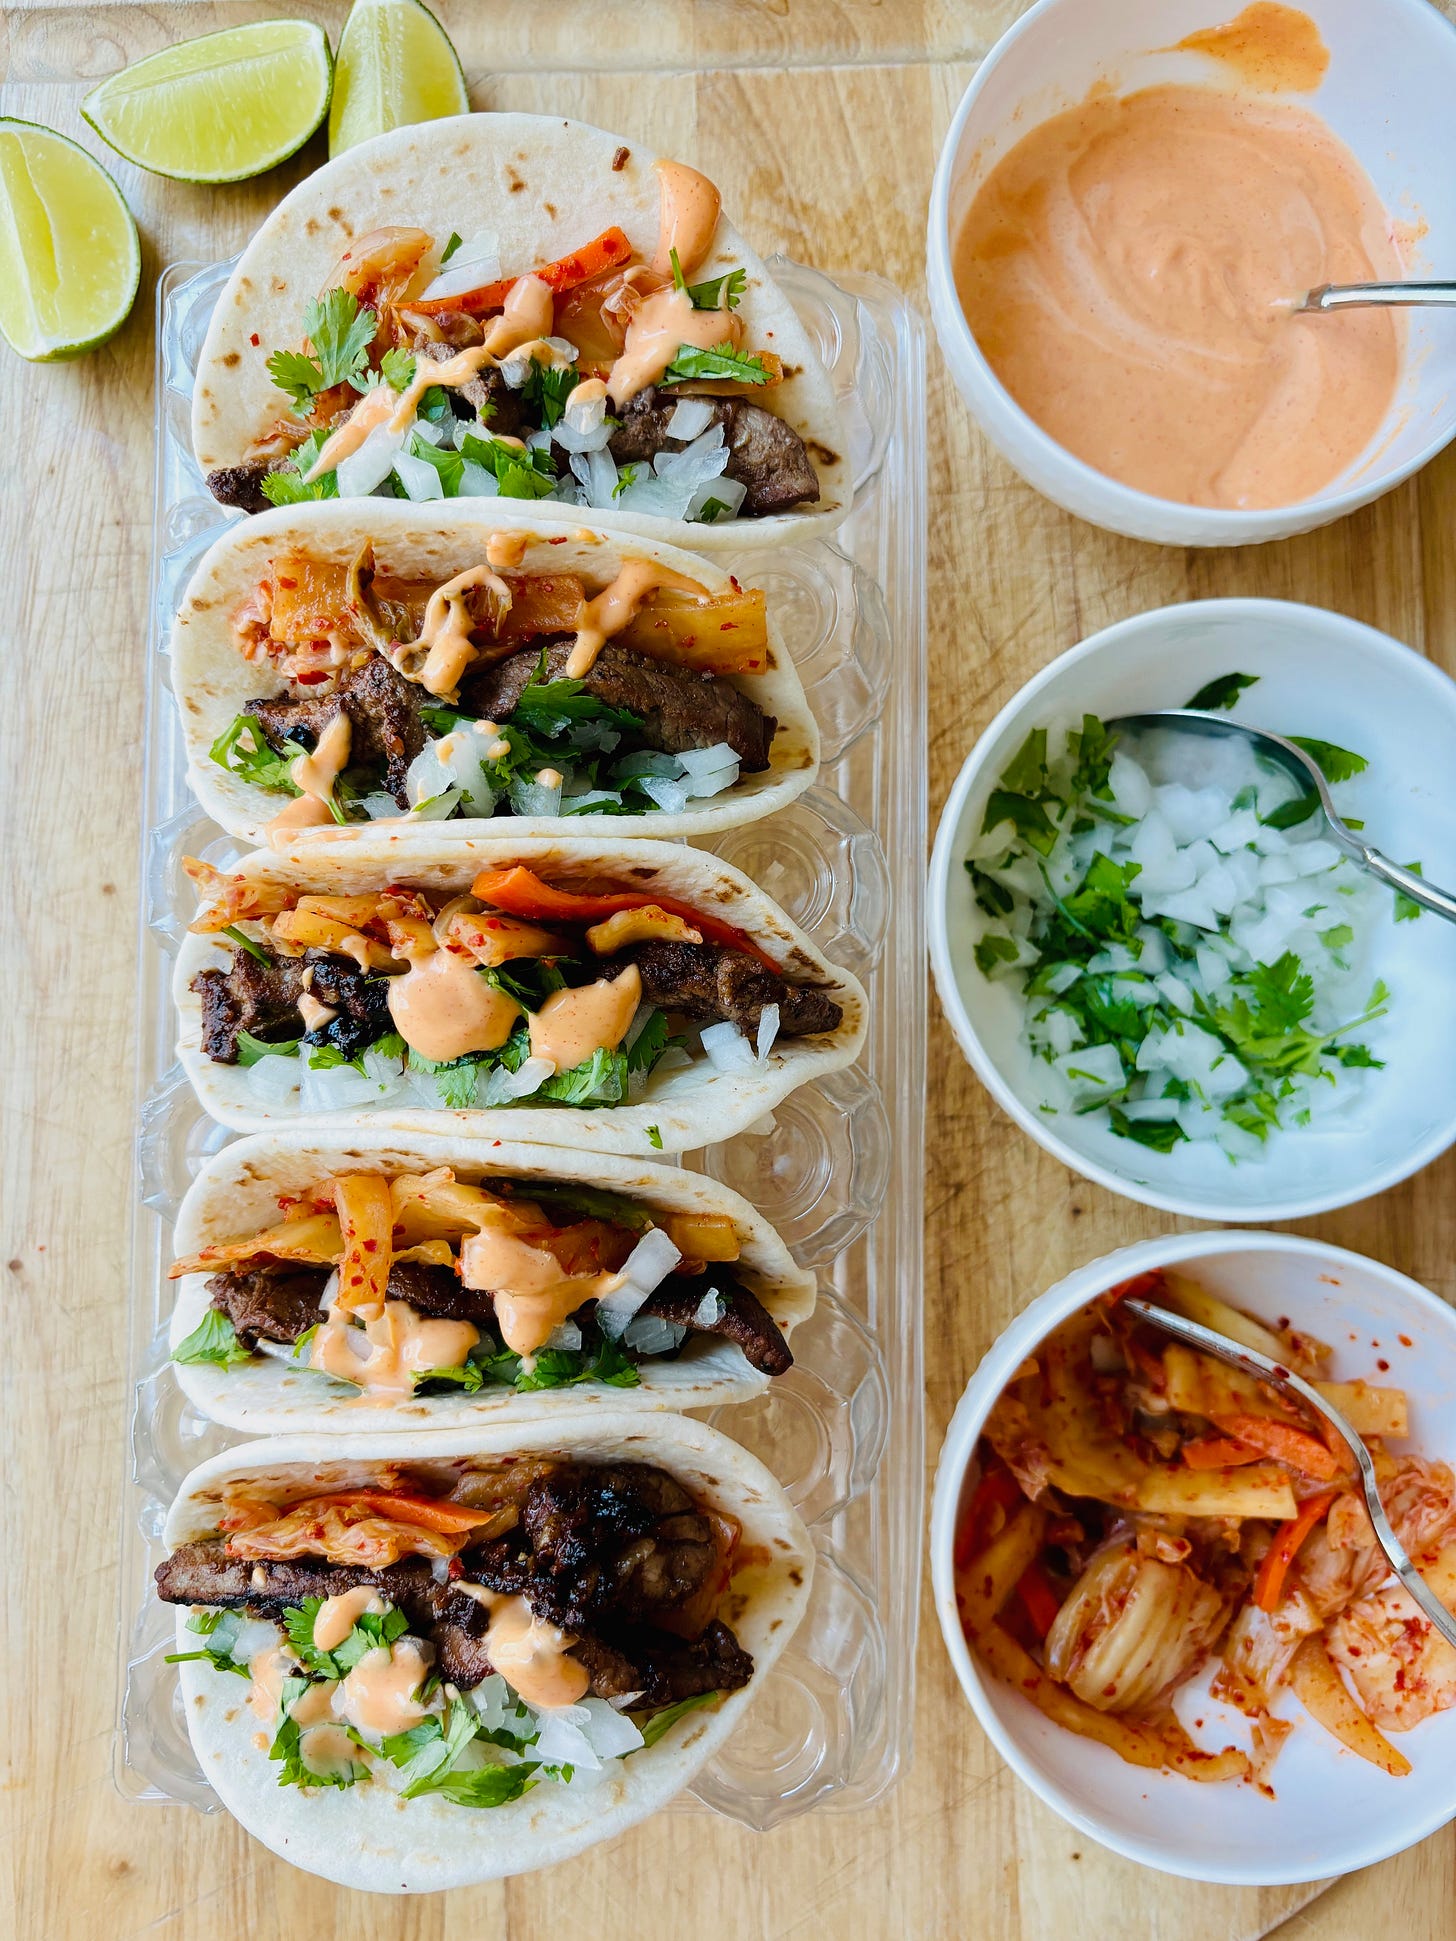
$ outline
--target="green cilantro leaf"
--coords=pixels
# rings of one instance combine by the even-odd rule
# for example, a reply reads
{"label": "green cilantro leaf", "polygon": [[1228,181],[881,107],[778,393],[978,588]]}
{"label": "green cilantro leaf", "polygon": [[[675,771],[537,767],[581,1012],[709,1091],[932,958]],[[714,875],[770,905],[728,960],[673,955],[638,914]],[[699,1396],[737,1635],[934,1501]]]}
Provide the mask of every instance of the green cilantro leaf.
{"label": "green cilantro leaf", "polygon": [[458,232],[452,232],[442,252],[440,260],[441,269],[447,264],[462,244],[462,239]]}
{"label": "green cilantro leaf", "polygon": [[990,979],[996,976],[1001,968],[1015,963],[1019,955],[1018,947],[1013,940],[989,932],[976,943],[974,950],[974,959],[982,975]]}
{"label": "green cilantro leaf", "polygon": [[374,311],[360,308],[356,296],[340,286],[309,302],[304,311],[304,327],[321,374],[320,390],[346,382],[354,384],[367,365],[367,353],[378,325]]}
{"label": "green cilantro leaf", "polygon": [[442,496],[448,498],[457,497],[463,477],[465,458],[461,452],[450,447],[433,445],[416,430],[411,435],[409,446],[410,455],[430,465],[440,476]]}
{"label": "green cilantro leaf", "polygon": [[612,489],[612,497],[614,501],[631,487],[636,484],[641,470],[640,464],[629,463],[620,468],[617,480]]}
{"label": "green cilantro leaf", "polygon": [[443,1103],[447,1109],[464,1110],[472,1108],[476,1101],[482,1064],[478,1057],[468,1056],[459,1060],[441,1063],[429,1060],[411,1048],[409,1055],[410,1069],[431,1073],[436,1077]]}
{"label": "green cilantro leaf", "polygon": [[518,448],[494,437],[467,433],[461,437],[460,452],[463,457],[481,465],[497,479],[501,496],[525,499],[543,498],[550,495],[557,483],[555,468],[548,453],[541,450]]}
{"label": "green cilantro leaf", "polygon": [[236,925],[230,925],[225,927],[221,934],[227,936],[240,948],[260,962],[268,964],[273,961],[268,952],[261,944],[251,938]]}
{"label": "green cilantro leaf", "polygon": [[660,1129],[656,1124],[649,1124],[645,1130],[649,1143],[654,1149],[659,1151],[663,1150],[663,1141]]}
{"label": "green cilantro leaf", "polygon": [[730,339],[708,350],[686,345],[681,346],[658,382],[662,388],[685,382],[705,380],[731,380],[754,385],[768,384],[770,377],[769,369],[758,355],[736,351]]}
{"label": "green cilantro leaf", "polygon": [[1045,788],[1047,777],[1047,730],[1034,728],[1028,735],[1021,747],[1001,775],[998,788],[1015,795],[1035,797]]}
{"label": "green cilantro leaf", "polygon": [[[1423,913],[1423,907],[1412,898],[1400,891],[1396,891],[1394,920],[1398,922],[1418,919]],[[1421,878],[1424,874],[1422,864],[1418,861],[1412,861],[1404,866],[1413,874]]]}
{"label": "green cilantro leaf", "polygon": [[714,496],[710,496],[702,505],[693,522],[698,523],[714,523],[722,516],[730,512],[728,504]]}
{"label": "green cilantro leaf", "polygon": [[1117,1105],[1108,1105],[1111,1129],[1115,1135],[1131,1140],[1146,1148],[1166,1154],[1187,1137],[1177,1120],[1155,1121],[1144,1120],[1132,1121]]}
{"label": "green cilantro leaf", "polygon": [[211,1638],[211,1645],[201,1650],[165,1654],[165,1663],[176,1663],[207,1660],[219,1671],[230,1672],[250,1679],[251,1673],[247,1663],[237,1661],[232,1654],[244,1620],[244,1614],[236,1609],[198,1610],[188,1619],[186,1628],[197,1634]]}
{"label": "green cilantro leaf", "polygon": [[1338,784],[1357,776],[1368,768],[1368,759],[1327,741],[1296,735],[1286,737],[1313,759],[1330,784]]}
{"label": "green cilantro leaf", "polygon": [[520,393],[521,398],[529,413],[538,417],[543,428],[552,428],[561,421],[567,401],[579,380],[574,366],[568,365],[560,369],[533,359]]}
{"label": "green cilantro leaf", "polygon": [[645,1750],[656,1744],[679,1720],[693,1711],[714,1703],[724,1696],[723,1692],[714,1691],[696,1695],[659,1710],[638,1723],[643,1739],[643,1747],[636,1750]]}
{"label": "green cilantro leaf", "polygon": [[1321,804],[1318,792],[1311,790],[1279,806],[1268,815],[1261,818],[1262,825],[1272,829],[1283,830],[1298,826],[1320,811]]}
{"label": "green cilantro leaf", "polygon": [[982,834],[989,833],[1004,822],[1010,821],[1019,835],[1042,855],[1049,855],[1055,846],[1059,832],[1042,805],[1028,797],[998,788],[990,793],[982,826]]}
{"label": "green cilantro leaf", "polygon": [[394,346],[385,351],[380,361],[380,372],[384,382],[396,392],[403,393],[415,376],[417,365],[415,355],[399,346]]}
{"label": "green cilantro leaf", "polygon": [[240,1028],[237,1034],[237,1063],[244,1068],[254,1065],[263,1057],[272,1055],[287,1056],[298,1054],[301,1038],[277,1042],[264,1041]]}
{"label": "green cilantro leaf", "polygon": [[199,1326],[180,1343],[172,1354],[172,1361],[184,1364],[210,1364],[225,1369],[251,1360],[253,1352],[240,1342],[230,1317],[210,1308]]}
{"label": "green cilantro leaf", "polygon": [[212,744],[209,753],[212,761],[255,786],[293,796],[302,794],[291,775],[291,762],[305,752],[300,746],[292,756],[279,755],[270,747],[258,719],[246,714],[238,714]]}
{"label": "green cilantro leaf", "polygon": [[692,285],[681,283],[678,287],[685,288],[694,308],[711,311],[736,309],[746,288],[747,272],[740,267],[723,272],[714,278]]}
{"label": "green cilantro leaf", "polygon": [[1238,673],[1231,673],[1213,679],[1197,691],[1195,695],[1183,705],[1189,709],[1209,712],[1233,709],[1243,692],[1255,685],[1261,677]]}

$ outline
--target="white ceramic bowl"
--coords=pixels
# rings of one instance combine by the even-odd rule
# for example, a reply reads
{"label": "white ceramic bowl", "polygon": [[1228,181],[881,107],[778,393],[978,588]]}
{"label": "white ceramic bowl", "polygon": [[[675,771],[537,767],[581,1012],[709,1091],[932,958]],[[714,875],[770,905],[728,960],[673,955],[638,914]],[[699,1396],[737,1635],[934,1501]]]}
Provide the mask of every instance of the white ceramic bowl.
{"label": "white ceramic bowl", "polygon": [[[1312,529],[1372,500],[1418,469],[1456,434],[1456,318],[1451,311],[1410,310],[1403,375],[1391,412],[1366,453],[1320,494],[1286,507],[1247,511],[1183,506],[1121,485],[1072,456],[1038,427],[1001,386],[977,346],[956,295],[950,252],[977,189],[1001,156],[1040,121],[1081,99],[1096,80],[1109,76],[1122,93],[1167,81],[1219,85],[1219,68],[1204,56],[1162,52],[1195,30],[1220,24],[1237,11],[1237,0],[1039,0],[1000,39],[981,63],[959,106],[941,153],[930,203],[927,276],[937,336],[956,385],[991,442],[1032,485],[1061,506],[1096,524],[1138,538],[1185,546],[1258,542]],[[1332,57],[1325,79],[1315,94],[1278,97],[1318,113],[1365,167],[1385,208],[1397,222],[1427,225],[1407,272],[1449,276],[1456,272],[1456,172],[1447,166],[1456,82],[1456,33],[1429,0],[1297,0],[1318,25]]]}
{"label": "white ceramic bowl", "polygon": [[1375,939],[1371,969],[1393,992],[1390,1016],[1370,1029],[1387,1069],[1369,1073],[1351,1113],[1272,1136],[1263,1160],[1234,1165],[1209,1143],[1184,1143],[1167,1155],[1151,1153],[1085,1117],[1041,1113],[1038,1065],[1021,1040],[1022,1001],[1010,982],[985,980],[971,955],[985,922],[975,906],[962,860],[982,825],[986,798],[1031,729],[1082,717],[1181,706],[1212,677],[1237,670],[1261,677],[1241,700],[1234,718],[1332,741],[1367,756],[1371,769],[1341,795],[1377,846],[1402,863],[1420,859],[1430,880],[1456,887],[1456,683],[1410,649],[1355,621],[1320,609],[1278,601],[1229,599],[1165,607],[1118,623],[1072,648],[1028,683],[997,716],[968,756],[943,811],[932,860],[928,910],[932,968],[943,1009],[970,1063],[1004,1109],[1037,1141],[1088,1178],[1146,1204],[1215,1222],[1293,1219],[1362,1199],[1417,1171],[1456,1140],[1456,927],[1433,915],[1397,924],[1385,919]]}
{"label": "white ceramic bowl", "polygon": [[[1277,1709],[1297,1721],[1272,1774],[1273,1802],[1246,1784],[1205,1784],[1125,1765],[1114,1752],[1052,1723],[1014,1689],[982,1670],[963,1637],[956,1606],[953,1556],[958,1504],[984,1419],[1016,1367],[1052,1329],[1107,1287],[1151,1269],[1175,1265],[1233,1303],[1271,1322],[1282,1316],[1334,1346],[1334,1378],[1365,1376],[1406,1388],[1411,1404],[1411,1441],[1393,1447],[1456,1461],[1456,1313],[1417,1283],[1360,1255],[1287,1233],[1200,1233],[1164,1237],[1120,1250],[1075,1271],[1022,1312],[986,1355],[957,1407],[942,1448],[933,1498],[930,1541],[936,1610],[957,1675],[978,1719],[1007,1763],[1045,1802],[1084,1833],[1128,1858],[1187,1878],[1243,1885],[1287,1884],[1352,1871],[1404,1850],[1456,1817],[1456,1710],[1439,1714],[1397,1738],[1414,1771],[1395,1780],[1340,1748],[1288,1695]],[[1248,1745],[1248,1721],[1202,1696],[1176,1707],[1203,1746]]]}

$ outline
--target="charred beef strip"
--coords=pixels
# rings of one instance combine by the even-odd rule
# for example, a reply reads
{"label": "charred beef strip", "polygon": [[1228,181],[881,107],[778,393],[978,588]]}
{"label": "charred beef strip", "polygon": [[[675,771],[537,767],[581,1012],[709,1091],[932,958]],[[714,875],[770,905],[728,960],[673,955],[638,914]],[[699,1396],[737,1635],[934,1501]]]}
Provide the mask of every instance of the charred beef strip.
{"label": "charred beef strip", "polygon": [[820,987],[793,983],[746,953],[712,943],[654,941],[638,946],[608,967],[608,976],[635,961],[642,980],[645,1001],[693,1020],[730,1020],[751,1038],[756,1034],[763,1008],[774,1003],[779,1007],[779,1036],[788,1037],[815,1035],[836,1030],[842,1018],[842,1007]]}
{"label": "charred beef strip", "polygon": [[[583,691],[604,704],[630,712],[642,722],[641,741],[648,747],[671,754],[728,743],[745,773],[766,771],[777,722],[724,677],[673,666],[609,641],[583,681]],[[563,636],[529,646],[467,678],[461,689],[461,707],[481,717],[503,723],[513,714],[525,687],[536,678],[543,645],[547,654],[543,680],[563,679],[575,636]]]}
{"label": "charred beef strip", "polygon": [[284,1042],[298,1037],[301,1020],[296,1004],[304,988],[305,959],[268,956],[266,961],[238,946],[230,970],[206,969],[193,978],[191,987],[202,998],[202,1037],[204,1053],[216,1062],[237,1063],[237,1038],[240,1030],[265,1042]]}
{"label": "charred beef strip", "polygon": [[[721,424],[730,455],[724,475],[747,488],[741,511],[749,517],[777,513],[820,498],[820,482],[802,438],[788,423],[760,405],[741,398],[709,398],[713,414],[709,426]],[[650,386],[633,397],[623,410],[619,429],[613,435],[607,448],[617,465],[649,463],[661,450],[682,449],[681,441],[670,440],[666,427],[684,393]]]}
{"label": "charred beef strip", "polygon": [[372,652],[360,666],[350,670],[332,693],[298,698],[255,699],[246,703],[243,712],[256,719],[274,752],[287,754],[290,741],[312,748],[326,727],[342,709],[352,723],[349,766],[382,769],[385,786],[400,808],[408,808],[407,777],[409,766],[425,745],[426,732],[422,714],[422,694],[417,685],[405,680],[382,655]]}
{"label": "charred beef strip", "polygon": [[[348,960],[314,948],[298,958],[269,955],[266,961],[239,946],[234,951],[231,969],[200,971],[190,987],[202,997],[202,1048],[216,1063],[237,1063],[239,1031],[266,1042],[283,1043],[301,1037],[309,1045],[331,1045],[351,1059],[392,1029],[388,1008],[388,979],[368,976]],[[304,1034],[297,1000],[305,990],[337,1013],[333,1020]]]}
{"label": "charred beef strip", "polygon": [[[771,1376],[783,1374],[794,1360],[782,1333],[759,1299],[737,1280],[716,1270],[693,1276],[669,1275],[638,1310],[639,1317],[654,1317],[689,1328],[690,1332],[722,1336],[739,1345],[751,1366]],[[692,1319],[709,1289],[714,1287],[722,1298],[719,1319],[706,1326]]]}
{"label": "charred beef strip", "polygon": [[[458,416],[473,416],[495,436],[521,437],[537,428],[526,421],[521,394],[507,386],[498,368],[487,366],[461,387],[452,389],[447,393]],[[445,362],[455,355],[459,347],[454,343],[427,340],[422,335],[416,337],[413,347],[415,354],[437,362]],[[462,401],[470,410],[459,410]]]}
{"label": "charred beef strip", "polygon": [[267,1264],[217,1273],[207,1283],[212,1308],[228,1317],[241,1344],[252,1350],[259,1339],[289,1344],[323,1319],[320,1298],[329,1276],[327,1269],[281,1264]]}
{"label": "charred beef strip", "polygon": [[[657,1706],[710,1691],[739,1689],[750,1680],[754,1663],[725,1624],[712,1620],[691,1640],[666,1627],[704,1586],[720,1560],[712,1524],[675,1480],[654,1466],[560,1463],[534,1479],[525,1493],[518,1530],[460,1554],[463,1579],[509,1594],[524,1594],[534,1613],[573,1632],[573,1653],[588,1670],[594,1695]],[[435,1643],[441,1675],[463,1689],[479,1684],[492,1670],[484,1643],[489,1615],[479,1602],[450,1582],[438,1583],[426,1558],[406,1558],[377,1570],[314,1559],[258,1561],[230,1556],[225,1538],[183,1545],[156,1569],[157,1592],[164,1602],[245,1608],[253,1615],[276,1619],[309,1596],[334,1596],[358,1584],[371,1584],[407,1615],[411,1629]]]}
{"label": "charred beef strip", "polygon": [[252,513],[269,510],[271,503],[262,490],[263,480],[284,461],[280,459],[255,461],[213,470],[207,474],[206,482],[211,495],[222,504]]}
{"label": "charred beef strip", "polygon": [[405,1613],[419,1635],[428,1635],[439,1593],[428,1558],[408,1556],[380,1569],[332,1564],[322,1558],[259,1560],[230,1556],[225,1538],[214,1538],[181,1546],[155,1570],[158,1594],[164,1602],[246,1608],[251,1615],[278,1619],[286,1609],[300,1607],[306,1598],[338,1595],[360,1584],[370,1584]]}

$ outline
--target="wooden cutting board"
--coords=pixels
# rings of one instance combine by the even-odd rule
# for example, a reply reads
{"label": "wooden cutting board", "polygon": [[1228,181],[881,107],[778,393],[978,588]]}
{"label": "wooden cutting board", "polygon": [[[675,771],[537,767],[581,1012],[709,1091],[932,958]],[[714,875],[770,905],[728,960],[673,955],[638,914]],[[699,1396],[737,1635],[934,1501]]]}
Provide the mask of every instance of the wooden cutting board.
{"label": "wooden cutting board", "polygon": [[[0,583],[7,591],[3,672],[4,932],[10,951],[4,1038],[6,1395],[8,1822],[18,1934],[26,1941],[213,1941],[218,1934],[338,1941],[439,1941],[450,1935],[641,1941],[641,1936],[1058,1941],[1074,1935],[1236,1941],[1273,1932],[1343,1941],[1385,1932],[1423,1941],[1451,1933],[1452,1835],[1329,1890],[1237,1891],[1189,1885],[1123,1864],[1065,1828],[1006,1773],[960,1700],[925,1598],[914,1767],[877,1810],[851,1816],[822,1811],[761,1838],[699,1812],[675,1812],[546,1875],[406,1904],[339,1891],[277,1862],[220,1814],[124,1803],[111,1784],[118,1519],[133,1513],[122,1467],[127,1418],[118,1268],[134,1191],[132,1057],[143,649],[151,523],[152,283],[167,261],[230,254],[298,175],[324,158],[316,142],[295,163],[256,183],[209,191],[114,167],[143,227],[144,289],[122,336],[81,364],[37,369],[0,354],[0,418],[8,443],[0,527]],[[437,6],[461,53],[475,106],[574,113],[691,158],[713,176],[754,241],[823,266],[877,268],[923,300],[923,232],[937,144],[976,60],[1021,8],[1007,0],[456,0]],[[1134,610],[1208,594],[1269,594],[1352,613],[1456,667],[1456,460],[1447,458],[1364,514],[1310,537],[1247,553],[1181,554],[1114,539],[1059,513],[1022,485],[974,433],[932,350],[929,424],[932,810],[980,727],[1028,676],[1087,632]],[[926,1318],[930,1453],[975,1362],[1016,1309],[1079,1261],[1170,1224],[1075,1179],[993,1111],[936,1015],[932,1024]],[[269,5],[43,5],[9,5],[3,112],[49,123],[101,149],[79,117],[79,98],[101,75],[172,40],[282,10]],[[1300,1228],[1375,1254],[1448,1296],[1456,1292],[1456,1162],[1443,1162],[1406,1187]],[[289,9],[340,27],[344,7],[306,1]]]}

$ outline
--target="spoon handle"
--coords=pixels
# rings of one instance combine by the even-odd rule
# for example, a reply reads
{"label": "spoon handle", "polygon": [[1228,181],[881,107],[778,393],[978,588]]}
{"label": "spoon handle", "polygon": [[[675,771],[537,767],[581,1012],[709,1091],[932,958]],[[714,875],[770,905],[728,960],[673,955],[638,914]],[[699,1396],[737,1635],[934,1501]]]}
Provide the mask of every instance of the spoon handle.
{"label": "spoon handle", "polygon": [[1359,841],[1357,837],[1349,837],[1356,858],[1373,874],[1422,907],[1456,923],[1456,897],[1406,868],[1394,862],[1374,848]]}
{"label": "spoon handle", "polygon": [[1388,283],[1329,284],[1311,289],[1298,308],[1306,312],[1323,312],[1353,307],[1423,305],[1456,306],[1456,281],[1412,281]]}

